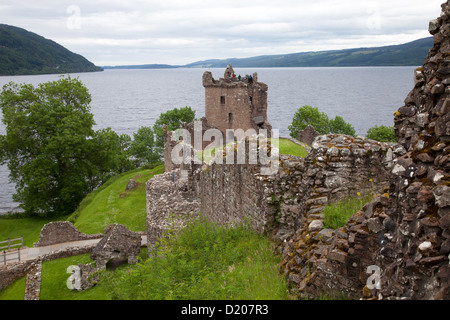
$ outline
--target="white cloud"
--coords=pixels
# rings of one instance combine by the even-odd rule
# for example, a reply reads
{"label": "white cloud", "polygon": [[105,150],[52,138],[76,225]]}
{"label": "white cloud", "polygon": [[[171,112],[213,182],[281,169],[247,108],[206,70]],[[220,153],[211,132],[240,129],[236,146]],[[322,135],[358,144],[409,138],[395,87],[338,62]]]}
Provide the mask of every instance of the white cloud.
{"label": "white cloud", "polygon": [[[175,0],[156,1],[140,0],[121,1],[115,0],[102,0],[98,1],[78,0],[67,1],[49,0],[32,1],[26,0],[2,0],[1,6],[2,22],[24,28],[51,39],[84,56],[98,65],[157,63],[182,64],[210,58],[248,57],[254,55],[271,54],[397,44],[428,36],[427,29],[429,20],[439,16],[441,0],[382,0],[376,1],[344,0],[340,1],[324,0],[313,1],[283,0],[277,1],[261,0],[256,3],[239,0],[218,1],[204,0],[185,1]],[[79,10],[66,11],[71,6],[76,6]]]}

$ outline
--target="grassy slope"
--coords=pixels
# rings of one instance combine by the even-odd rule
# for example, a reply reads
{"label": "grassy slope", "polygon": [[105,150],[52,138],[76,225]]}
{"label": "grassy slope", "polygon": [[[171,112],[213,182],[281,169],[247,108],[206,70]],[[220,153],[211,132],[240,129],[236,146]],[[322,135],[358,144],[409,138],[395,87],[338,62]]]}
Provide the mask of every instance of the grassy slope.
{"label": "grassy slope", "polygon": [[[101,188],[87,197],[80,206],[80,210],[73,214],[68,220],[74,222],[74,225],[82,232],[87,234],[102,233],[109,224],[116,223],[122,224],[133,231],[146,231],[146,203],[145,184],[153,175],[164,173],[164,166],[162,165],[153,169],[137,170],[122,174],[111,179]],[[136,179],[140,184],[137,188],[131,191],[125,192],[126,185],[130,179]]]}
{"label": "grassy slope", "polygon": [[[153,176],[164,172],[164,166],[159,166],[153,169],[140,169],[125,173],[112,178],[100,188],[86,197],[80,205],[79,210],[69,217],[50,218],[28,217],[4,217],[0,219],[0,241],[9,238],[17,238],[24,235],[24,245],[30,247],[38,241],[40,232],[44,224],[58,220],[71,220],[84,233],[103,233],[104,228],[111,223],[121,223],[134,231],[146,231],[146,219],[145,182]],[[95,288],[84,293],[72,292],[65,287],[65,282],[69,276],[66,272],[68,265],[93,262],[87,255],[44,262],[42,274],[43,278],[42,299],[65,299],[69,300],[76,299],[104,299],[108,297],[103,289]],[[4,290],[0,291],[0,300],[24,300],[25,279],[25,276],[15,282]],[[142,184],[137,188],[127,193],[126,197],[119,198],[120,193],[124,193],[127,182],[131,178],[135,178]]]}
{"label": "grassy slope", "polygon": [[[2,217],[0,220],[0,241],[8,240],[8,237],[12,239],[19,238],[22,234],[24,238],[24,246],[32,247],[34,243],[38,241],[40,232],[44,224],[48,223],[56,220],[53,218],[41,218],[37,217],[17,218]],[[62,217],[61,220],[65,220]]]}

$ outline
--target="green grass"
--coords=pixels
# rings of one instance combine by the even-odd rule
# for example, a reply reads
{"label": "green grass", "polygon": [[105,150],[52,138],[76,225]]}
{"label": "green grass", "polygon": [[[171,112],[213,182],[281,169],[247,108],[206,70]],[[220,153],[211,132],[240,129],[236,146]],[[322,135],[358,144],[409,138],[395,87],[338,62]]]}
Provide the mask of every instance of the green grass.
{"label": "green grass", "polygon": [[[25,217],[18,215],[10,216],[4,216],[0,218],[0,241],[4,241],[8,239],[8,237],[12,239],[19,238],[22,234],[24,238],[24,246],[30,247],[34,246],[32,245],[39,240],[39,235],[42,228],[45,224],[55,220],[54,218],[30,217]],[[64,217],[60,217],[61,220],[64,220]]]}
{"label": "green grass", "polygon": [[[101,284],[95,286],[87,290],[82,291],[72,290],[67,287],[67,280],[71,274],[67,272],[67,268],[72,265],[85,264],[93,263],[95,266],[95,261],[91,260],[88,254],[81,255],[43,262],[42,267],[42,279],[40,296],[40,300],[110,300],[111,298],[109,288]],[[132,266],[125,263],[118,267],[114,272],[108,269],[104,271],[106,275],[111,274],[120,270],[126,270],[132,268]],[[140,255],[140,258],[146,257],[148,253],[146,248],[142,248]]]}
{"label": "green grass", "polygon": [[108,299],[108,292],[103,289],[100,285],[87,290],[79,292],[75,290],[70,290],[67,286],[67,281],[71,273],[67,273],[67,268],[72,265],[83,264],[87,264],[92,262],[96,263],[89,258],[89,254],[85,254],[72,257],[65,258],[44,262],[42,265],[42,272],[41,285],[40,300],[103,300]]}
{"label": "green grass", "polygon": [[350,217],[361,209],[363,205],[370,201],[373,197],[372,193],[365,196],[349,197],[341,201],[326,206],[323,212],[324,214],[324,227],[331,229],[337,229],[344,226]]}
{"label": "green grass", "polygon": [[[89,194],[82,202],[77,211],[70,216],[58,217],[45,217],[25,216],[18,214],[10,216],[0,216],[0,241],[18,238],[23,234],[24,240],[24,245],[30,247],[39,240],[39,235],[42,228],[45,224],[54,221],[63,221],[67,220],[73,222],[80,231],[88,234],[97,233],[103,233],[105,227],[112,223],[119,223],[123,224],[133,231],[146,231],[146,217],[145,182],[155,175],[164,172],[164,166],[163,165],[150,169],[139,169],[116,176],[107,181],[103,186]],[[142,184],[134,190],[125,193],[125,189],[128,179],[135,178]],[[123,194],[123,198],[119,197]]]}
{"label": "green grass", "polygon": [[[134,265],[123,264],[114,271],[108,270],[103,272],[99,283],[90,289],[80,292],[68,289],[66,283],[70,275],[66,270],[71,265],[95,263],[87,254],[43,262],[40,300],[138,300],[142,299],[159,300],[173,299],[185,300],[286,300],[289,296],[287,284],[278,267],[281,257],[273,253],[272,244],[268,239],[243,225],[235,227],[225,227],[210,223],[203,219],[197,219],[188,224],[186,228],[176,234],[167,235],[149,259],[146,247],[141,250],[138,264]],[[0,300],[23,300],[25,284],[25,276],[1,292]]]}
{"label": "green grass", "polygon": [[210,223],[203,219],[199,219],[192,222],[184,229],[175,236],[170,236],[164,240],[158,248],[148,260],[132,269],[122,270],[111,275],[103,283],[109,287],[114,299],[129,300],[149,299],[154,300],[169,300],[173,299],[182,300],[222,300],[235,299],[258,300],[262,299],[271,300],[283,300],[288,298],[288,292],[287,285],[277,266],[281,258],[273,253],[269,240],[244,226],[229,228],[223,227]]}
{"label": "green grass", "polygon": [[[122,174],[112,178],[100,188],[86,197],[80,205],[80,207],[68,220],[72,222],[82,232],[88,234],[103,233],[105,228],[112,223],[117,223],[122,224],[132,231],[146,231],[146,200],[145,183],[153,176],[159,174],[164,173],[164,166],[161,165],[152,169],[136,170]],[[134,177],[140,184],[136,189],[126,192],[125,189],[128,181]]]}
{"label": "green grass", "polygon": [[[291,140],[283,138],[278,139],[273,139],[274,145],[278,147],[280,154],[285,155],[290,155],[304,158],[309,154],[304,147],[291,141]],[[214,156],[216,152],[223,149],[224,146],[217,148],[213,148],[207,149],[203,151],[203,158],[204,162],[208,163]],[[202,155],[201,151],[196,155],[200,158]],[[226,144],[228,145],[232,143]]]}
{"label": "green grass", "polygon": [[24,300],[26,281],[26,277],[21,277],[13,283],[3,290],[0,291],[0,301],[5,300]]}
{"label": "green grass", "polygon": [[291,155],[299,157],[305,158],[308,154],[304,147],[301,146],[287,139],[280,138],[279,141],[279,146],[280,154],[287,155]]}

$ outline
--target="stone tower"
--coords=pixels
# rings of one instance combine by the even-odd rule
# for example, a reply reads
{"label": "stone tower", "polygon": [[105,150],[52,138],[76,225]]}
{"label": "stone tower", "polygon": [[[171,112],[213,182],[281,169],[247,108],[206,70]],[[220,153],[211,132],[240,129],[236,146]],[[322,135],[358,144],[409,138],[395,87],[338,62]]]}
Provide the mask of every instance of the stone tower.
{"label": "stone tower", "polygon": [[271,127],[267,120],[267,95],[268,85],[258,81],[256,73],[242,77],[236,76],[230,63],[224,73],[224,77],[217,80],[213,78],[211,72],[207,71],[203,74],[203,85],[205,88],[205,115],[210,126],[217,128],[225,135],[227,129],[241,129],[245,131],[249,129],[253,129],[257,132],[261,129],[266,129],[270,132]]}

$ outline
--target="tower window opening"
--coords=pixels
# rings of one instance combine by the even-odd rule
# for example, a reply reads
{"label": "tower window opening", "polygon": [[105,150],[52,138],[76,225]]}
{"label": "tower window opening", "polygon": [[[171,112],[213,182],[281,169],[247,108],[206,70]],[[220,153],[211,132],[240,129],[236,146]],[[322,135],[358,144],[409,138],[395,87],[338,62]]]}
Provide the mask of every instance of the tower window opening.
{"label": "tower window opening", "polygon": [[220,99],[220,103],[223,105],[225,105],[225,96],[221,96]]}

